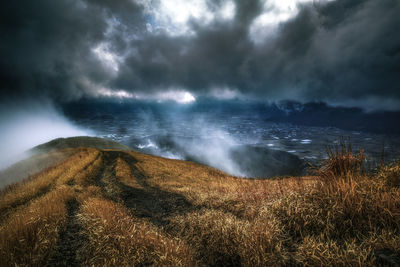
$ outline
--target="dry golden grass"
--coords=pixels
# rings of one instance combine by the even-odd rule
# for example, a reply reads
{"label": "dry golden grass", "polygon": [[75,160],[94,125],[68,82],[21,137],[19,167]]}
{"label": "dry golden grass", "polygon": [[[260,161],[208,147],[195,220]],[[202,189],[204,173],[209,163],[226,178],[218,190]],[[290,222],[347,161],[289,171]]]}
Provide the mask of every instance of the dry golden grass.
{"label": "dry golden grass", "polygon": [[35,154],[27,159],[21,161],[15,164],[4,170],[0,170],[0,188],[4,187],[10,184],[16,182],[21,181],[29,176],[33,176],[38,173],[65,160],[77,151],[72,149],[67,148],[67,149],[52,151],[46,154]]}
{"label": "dry golden grass", "polygon": [[272,198],[296,191],[301,192],[315,186],[318,181],[315,177],[289,177],[281,179],[265,180],[267,179],[245,179],[234,177],[213,168],[196,164],[195,163],[168,159],[132,152],[131,154],[138,162],[134,165],[138,170],[146,174],[146,182],[155,187],[160,188],[166,191],[178,193],[182,195],[192,203],[197,206],[205,206],[212,209],[222,209],[233,213],[239,216],[245,216],[251,219],[257,214],[265,201]]}
{"label": "dry golden grass", "polygon": [[341,139],[339,145],[333,146],[328,146],[327,149],[328,158],[322,162],[320,168],[315,169],[315,172],[320,178],[325,180],[324,183],[329,182],[338,178],[348,177],[352,177],[361,175],[362,170],[362,166],[366,158],[362,150],[357,154],[353,153],[351,144],[347,142],[347,144],[344,139]]}
{"label": "dry golden grass", "polygon": [[285,239],[280,225],[276,221],[260,220],[254,220],[250,221],[239,218],[230,213],[216,210],[201,210],[201,211],[174,217],[169,225],[169,231],[180,237],[193,247],[199,260],[206,265],[217,266],[223,265],[234,266],[242,265],[247,266],[255,266],[276,265],[283,264],[286,255],[283,243]]}
{"label": "dry golden grass", "polygon": [[[383,249],[388,249],[395,254],[400,254],[400,243],[395,242],[399,240],[400,220],[400,189],[388,186],[385,180],[380,178],[386,171],[391,172],[391,168],[381,170],[380,176],[371,176],[361,173],[361,167],[348,172],[341,171],[334,177],[331,173],[323,177],[322,182],[310,191],[306,191],[301,194],[295,192],[287,196],[284,196],[267,208],[285,227],[294,244],[298,243],[298,250],[295,257],[296,262],[303,264],[320,265],[355,265],[362,266],[375,264],[376,259],[372,252]],[[363,154],[354,156],[360,159]]]}
{"label": "dry golden grass", "polygon": [[[389,263],[376,256],[383,250],[385,258],[395,259],[392,254],[400,254],[400,188],[398,184],[400,163],[384,166],[375,175],[362,172],[363,154],[354,154],[347,145],[343,150],[330,150],[329,159],[317,170],[315,176],[303,177],[286,177],[274,179],[241,179],[208,167],[189,162],[166,159],[134,152],[125,152],[110,150],[80,149],[66,161],[8,189],[0,195],[0,215],[4,217],[0,230],[0,249],[8,263],[17,263],[23,265],[45,263],[52,251],[50,247],[56,242],[58,229],[62,229],[66,219],[65,203],[72,197],[78,201],[78,214],[74,217],[82,227],[82,246],[77,252],[79,265],[121,265],[125,266],[140,265],[199,266],[210,265],[278,266],[283,265],[339,266],[365,266]],[[21,244],[19,239],[31,241]]]}
{"label": "dry golden grass", "polygon": [[[362,164],[365,158],[362,152],[354,154],[349,146],[342,146],[342,150],[329,150],[329,159],[325,161],[314,177],[290,178],[267,180],[248,180],[235,178],[210,168],[184,162],[159,158],[148,159],[148,155],[131,153],[137,159],[136,168],[149,175],[148,182],[165,190],[182,194],[196,206],[206,207],[212,211],[201,215],[197,213],[172,219],[171,227],[174,231],[180,227],[187,230],[178,234],[189,243],[194,243],[198,254],[202,261],[210,263],[220,262],[221,258],[227,257],[234,262],[247,263],[257,266],[257,261],[245,256],[236,250],[234,244],[247,244],[235,236],[239,235],[242,239],[246,235],[240,231],[243,219],[249,221],[252,226],[262,222],[280,226],[279,235],[272,226],[267,229],[279,237],[278,239],[286,245],[280,247],[279,240],[275,245],[280,248],[278,255],[273,261],[267,254],[258,257],[274,264],[282,260],[287,263],[319,265],[365,265],[375,264],[376,258],[372,252],[386,248],[396,254],[400,253],[399,233],[400,229],[400,191],[398,187],[400,164],[383,167],[377,176],[362,173]],[[220,236],[228,236],[229,242]],[[206,250],[205,246],[214,248]],[[258,252],[265,251],[259,247]],[[256,241],[248,241],[250,245]]]}
{"label": "dry golden grass", "polygon": [[182,241],[168,237],[163,232],[144,220],[134,219],[128,210],[120,204],[107,200],[96,198],[90,198],[83,204],[79,218],[82,222],[85,228],[84,232],[88,237],[89,241],[83,249],[82,254],[84,258],[83,264],[93,266],[141,266],[146,265],[169,266],[191,266],[195,265],[192,253]]}
{"label": "dry golden grass", "polygon": [[307,266],[367,266],[372,264],[371,255],[371,248],[367,246],[360,246],[357,240],[348,240],[344,243],[333,240],[326,240],[323,238],[312,236],[306,236],[298,248],[295,257],[297,262]]}
{"label": "dry golden grass", "polygon": [[378,174],[378,179],[384,180],[386,185],[390,187],[400,187],[400,162],[397,162],[397,164],[391,164],[387,166],[383,166]]}
{"label": "dry golden grass", "polygon": [[143,188],[133,176],[129,164],[120,157],[118,157],[117,160],[116,168],[115,169],[116,173],[116,177],[123,183],[129,186],[136,188]]}
{"label": "dry golden grass", "polygon": [[101,162],[100,151],[93,149],[86,149],[81,151],[69,165],[64,165],[60,168],[57,168],[61,170],[61,174],[57,178],[57,185],[59,185],[76,182],[81,183],[85,183],[85,180],[88,179],[87,176],[96,174],[96,171],[99,167]]}
{"label": "dry golden grass", "polygon": [[58,234],[60,229],[65,222],[66,216],[66,202],[70,200],[74,197],[74,191],[68,187],[64,186],[50,192],[34,201],[30,205],[23,209],[17,211],[0,226],[0,250],[1,266],[27,265],[34,266],[43,266],[49,258],[58,238]]}
{"label": "dry golden grass", "polygon": [[48,168],[36,175],[20,182],[7,187],[0,192],[0,215],[6,218],[6,212],[9,211],[18,206],[24,204],[37,197],[49,191],[56,181],[60,184],[65,183],[74,177],[79,172],[80,172],[85,165],[92,160],[91,153],[99,153],[91,149],[82,149],[77,151],[74,155],[70,157],[63,162],[52,167]]}
{"label": "dry golden grass", "polygon": [[81,186],[87,186],[91,184],[96,177],[97,176],[98,176],[103,164],[102,154],[98,151],[95,151],[90,154],[90,158],[88,155],[88,159],[85,163],[84,161],[85,166],[82,170],[75,174],[74,178],[73,178],[75,183]]}

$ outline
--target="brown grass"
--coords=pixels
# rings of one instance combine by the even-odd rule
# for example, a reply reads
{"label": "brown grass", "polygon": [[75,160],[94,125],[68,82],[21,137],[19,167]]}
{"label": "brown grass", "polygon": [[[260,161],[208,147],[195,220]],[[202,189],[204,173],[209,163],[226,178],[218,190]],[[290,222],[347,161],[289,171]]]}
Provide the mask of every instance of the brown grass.
{"label": "brown grass", "polygon": [[98,176],[103,164],[102,154],[98,151],[96,151],[92,153],[91,152],[90,156],[87,161],[83,163],[85,165],[84,169],[77,173],[76,174],[73,179],[75,183],[83,187],[88,186],[92,183],[94,179]]}
{"label": "brown grass", "polygon": [[120,204],[107,200],[95,198],[91,198],[84,202],[79,218],[86,229],[84,233],[88,236],[89,240],[82,252],[84,259],[83,265],[106,266],[135,266],[139,265],[176,266],[193,266],[195,263],[191,252],[188,248],[182,241],[169,237],[145,220],[140,220],[133,218],[128,210]]}
{"label": "brown grass", "polygon": [[304,177],[286,177],[269,180],[261,179],[240,179],[214,169],[189,162],[166,159],[134,152],[102,151],[81,148],[66,161],[8,189],[0,194],[0,215],[4,218],[0,230],[0,251],[7,264],[41,264],[46,262],[58,237],[58,229],[62,229],[66,217],[65,203],[71,198],[76,198],[80,206],[76,218],[82,226],[82,236],[87,237],[77,253],[80,265],[167,265],[171,266],[220,265],[270,266],[285,265],[338,266],[366,266],[389,263],[379,257],[377,252],[384,251],[386,258],[395,259],[393,255],[400,254],[400,188],[399,183],[400,163],[384,166],[375,174],[364,173],[362,166],[364,159],[363,153],[352,153],[351,147],[342,145],[341,149],[329,150],[329,158],[319,167],[314,176]]}
{"label": "brown grass", "polygon": [[362,167],[366,157],[362,149],[358,154],[353,153],[351,144],[343,139],[341,139],[339,145],[333,146],[327,146],[326,150],[328,155],[327,159],[323,161],[320,168],[314,169],[316,174],[321,178],[325,180],[324,182],[328,182],[337,178],[350,177],[358,176],[362,174]]}
{"label": "brown grass", "polygon": [[133,176],[132,177],[131,169],[128,163],[125,161],[120,157],[118,157],[117,162],[116,168],[115,169],[116,173],[116,177],[123,183],[129,186],[136,188],[143,188]]}
{"label": "brown grass", "polygon": [[101,162],[100,151],[93,149],[82,150],[71,163],[63,168],[59,168],[62,172],[57,179],[57,185],[61,185],[64,184],[77,182],[81,184],[87,182],[84,180],[89,179],[87,176],[96,174]]}
{"label": "brown grass", "polygon": [[184,215],[174,218],[169,226],[171,231],[185,240],[193,247],[197,254],[197,258],[206,265],[217,266],[224,265],[264,266],[266,262],[270,265],[278,265],[284,263],[284,259],[286,255],[283,243],[283,232],[280,225],[277,221],[259,220],[255,220],[251,221],[240,219],[228,212],[213,210],[203,210],[201,211]]}
{"label": "brown grass", "polygon": [[6,212],[11,210],[14,208],[24,204],[37,197],[49,191],[54,184],[64,184],[70,180],[85,167],[88,163],[92,161],[93,153],[99,153],[91,149],[86,150],[79,150],[72,156],[63,162],[47,169],[36,175],[20,182],[7,187],[0,192],[0,214],[4,217],[6,217]]}
{"label": "brown grass", "polygon": [[21,265],[42,266],[46,263],[50,256],[53,248],[57,242],[59,230],[65,222],[66,216],[66,202],[74,197],[74,191],[68,187],[64,186],[52,191],[36,200],[24,209],[19,210],[15,213],[5,222],[0,227],[0,250],[1,266]]}
{"label": "brown grass", "polygon": [[76,152],[76,150],[70,149],[63,149],[61,150],[53,151],[47,154],[35,154],[27,159],[21,161],[11,166],[4,170],[0,170],[0,188],[7,186],[11,183],[21,181],[29,176],[33,176],[38,173],[65,160]]}
{"label": "brown grass", "polygon": [[386,166],[382,166],[378,174],[378,179],[384,180],[386,185],[390,187],[396,187],[396,188],[400,187],[400,161],[399,161],[395,164],[391,164]]}

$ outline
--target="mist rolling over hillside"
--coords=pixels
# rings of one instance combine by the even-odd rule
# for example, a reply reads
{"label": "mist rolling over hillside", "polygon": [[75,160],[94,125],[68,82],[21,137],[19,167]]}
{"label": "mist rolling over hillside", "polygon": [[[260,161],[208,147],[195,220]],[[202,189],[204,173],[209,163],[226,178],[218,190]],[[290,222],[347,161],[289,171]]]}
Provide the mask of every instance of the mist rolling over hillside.
{"label": "mist rolling over hillside", "polygon": [[0,106],[0,144],[1,148],[0,155],[0,171],[19,161],[32,155],[28,150],[35,146],[59,137],[67,137],[85,135],[89,135],[92,133],[88,130],[73,124],[70,120],[63,116],[61,111],[57,110],[51,102],[42,100],[43,101],[16,101],[13,103],[6,103]]}

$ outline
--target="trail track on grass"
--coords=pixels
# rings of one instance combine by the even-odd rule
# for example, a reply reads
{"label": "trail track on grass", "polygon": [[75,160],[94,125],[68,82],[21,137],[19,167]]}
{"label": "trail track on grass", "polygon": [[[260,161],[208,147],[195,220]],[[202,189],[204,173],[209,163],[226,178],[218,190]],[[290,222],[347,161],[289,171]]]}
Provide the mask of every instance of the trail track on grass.
{"label": "trail track on grass", "polygon": [[[63,142],[62,149],[51,152],[64,160],[26,179],[0,190],[0,266],[133,266],[286,266],[290,265],[303,266],[361,266],[398,264],[400,249],[400,189],[397,185],[400,169],[398,165],[384,166],[377,175],[365,175],[356,171],[361,168],[353,168],[335,175],[323,169],[320,175],[324,180],[314,177],[288,177],[272,179],[242,179],[196,163],[162,158],[131,151],[114,149],[117,145],[108,141],[97,148],[80,146],[89,139],[92,146],[102,139],[75,138],[70,140],[55,141],[44,148]],[[338,156],[332,155],[328,167],[350,166],[357,157],[347,152]],[[64,147],[72,142],[73,148]]]}

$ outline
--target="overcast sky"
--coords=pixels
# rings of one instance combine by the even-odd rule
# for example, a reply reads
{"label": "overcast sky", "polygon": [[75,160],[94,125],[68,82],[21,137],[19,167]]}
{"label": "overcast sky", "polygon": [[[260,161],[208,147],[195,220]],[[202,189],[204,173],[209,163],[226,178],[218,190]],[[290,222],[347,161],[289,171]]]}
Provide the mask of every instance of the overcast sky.
{"label": "overcast sky", "polygon": [[172,100],[182,104],[193,102],[199,97],[206,96],[221,99],[253,99],[265,101],[294,100],[303,102],[312,101],[324,101],[330,104],[361,107],[366,109],[400,110],[400,0],[392,0],[202,0],[19,0],[3,2],[0,11],[0,72],[1,100],[45,98],[58,102],[73,101],[85,98],[120,98],[157,101]]}

